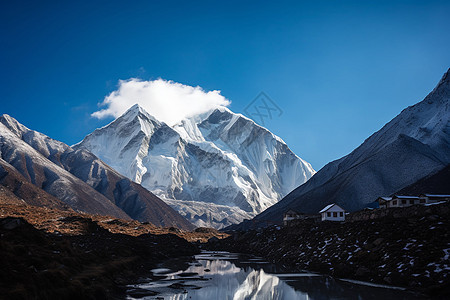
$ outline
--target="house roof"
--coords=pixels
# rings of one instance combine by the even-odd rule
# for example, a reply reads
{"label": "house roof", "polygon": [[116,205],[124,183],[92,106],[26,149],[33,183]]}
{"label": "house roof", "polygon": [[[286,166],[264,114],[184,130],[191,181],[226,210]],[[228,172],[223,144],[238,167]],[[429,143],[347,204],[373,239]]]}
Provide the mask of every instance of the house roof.
{"label": "house roof", "polygon": [[377,199],[381,199],[385,201],[388,201],[392,200],[392,197],[380,197]]}
{"label": "house roof", "polygon": [[343,208],[338,205],[334,203],[330,204],[323,208],[319,213],[321,213],[325,212],[334,206],[337,206],[338,207],[344,211],[345,211]]}
{"label": "house roof", "polygon": [[394,195],[393,198],[402,199],[417,199],[420,197],[416,196],[410,196],[398,195]]}
{"label": "house roof", "polygon": [[285,210],[284,215],[289,214],[295,214],[300,215],[300,213],[294,210],[290,209],[286,211]]}

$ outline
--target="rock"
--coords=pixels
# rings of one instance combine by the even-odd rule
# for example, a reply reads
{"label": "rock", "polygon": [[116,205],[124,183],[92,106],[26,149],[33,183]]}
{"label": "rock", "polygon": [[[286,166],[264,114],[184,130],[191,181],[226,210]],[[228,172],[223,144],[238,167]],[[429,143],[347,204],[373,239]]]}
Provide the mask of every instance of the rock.
{"label": "rock", "polygon": [[174,227],[170,227],[169,230],[170,232],[181,233],[182,231],[178,228]]}
{"label": "rock", "polygon": [[145,289],[139,288],[133,288],[127,290],[127,295],[130,296],[134,298],[142,298],[146,297],[153,296],[157,295],[157,293],[153,291]]}
{"label": "rock", "polygon": [[355,276],[359,276],[363,277],[367,275],[371,272],[368,268],[364,267],[363,268],[362,266],[358,268],[355,274],[357,275]]}
{"label": "rock", "polygon": [[220,240],[218,238],[214,236],[215,237],[212,237],[208,239],[208,243],[216,243]]}
{"label": "rock", "polygon": [[431,215],[426,218],[430,221],[435,221],[439,219],[439,216],[435,215]]}
{"label": "rock", "polygon": [[386,283],[391,284],[392,282],[391,278],[388,276],[384,277],[383,279]]}
{"label": "rock", "polygon": [[343,277],[347,277],[352,273],[352,269],[346,264],[343,263],[339,263],[336,267],[334,271],[334,273],[336,276]]}
{"label": "rock", "polygon": [[218,230],[212,228],[204,227],[199,227],[194,230],[194,231],[198,233],[218,233]]}
{"label": "rock", "polygon": [[378,238],[372,243],[376,246],[379,246],[384,240],[384,238]]}
{"label": "rock", "polygon": [[12,230],[23,225],[24,223],[23,219],[19,218],[6,218],[1,221],[0,225],[2,229],[11,230]]}

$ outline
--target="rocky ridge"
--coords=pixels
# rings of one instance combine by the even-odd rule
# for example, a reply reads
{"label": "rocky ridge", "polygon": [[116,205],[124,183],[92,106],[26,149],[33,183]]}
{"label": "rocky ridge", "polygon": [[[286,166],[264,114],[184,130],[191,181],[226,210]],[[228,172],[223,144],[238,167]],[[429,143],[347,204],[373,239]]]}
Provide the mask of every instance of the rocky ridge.
{"label": "rocky ridge", "polygon": [[0,119],[0,184],[11,189],[18,196],[29,204],[61,208],[65,206],[77,211],[143,221],[148,221],[159,226],[174,226],[186,229],[193,229],[192,225],[175,211],[153,194],[138,184],[123,176],[85,149],[76,150],[65,144],[36,131],[29,129],[10,116],[4,114]]}

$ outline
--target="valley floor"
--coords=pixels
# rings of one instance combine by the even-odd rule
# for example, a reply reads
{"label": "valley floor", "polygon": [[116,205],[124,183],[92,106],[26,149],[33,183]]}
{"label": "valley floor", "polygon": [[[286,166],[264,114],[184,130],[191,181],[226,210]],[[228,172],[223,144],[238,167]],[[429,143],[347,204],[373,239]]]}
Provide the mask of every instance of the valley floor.
{"label": "valley floor", "polygon": [[414,214],[409,216],[403,211],[398,214],[390,214],[386,217],[369,220],[339,223],[331,222],[323,222],[317,223],[305,220],[290,227],[273,226],[269,228],[244,232],[234,232],[232,237],[208,244],[208,248],[220,250],[258,255],[298,270],[308,270],[330,275],[335,277],[366,281],[403,287],[420,292],[435,298],[446,298],[450,296],[450,237],[448,229],[450,228],[450,203],[426,207],[412,207],[408,209]]}
{"label": "valley floor", "polygon": [[225,235],[215,230],[206,228],[191,232],[187,232],[174,228],[161,228],[135,221],[130,221],[37,207],[26,205],[7,204],[3,203],[0,207],[0,299],[124,299],[126,290],[122,287],[129,283],[135,283],[139,276],[147,275],[149,270],[162,261],[170,258],[193,255],[199,252],[196,243],[214,237],[221,238]]}

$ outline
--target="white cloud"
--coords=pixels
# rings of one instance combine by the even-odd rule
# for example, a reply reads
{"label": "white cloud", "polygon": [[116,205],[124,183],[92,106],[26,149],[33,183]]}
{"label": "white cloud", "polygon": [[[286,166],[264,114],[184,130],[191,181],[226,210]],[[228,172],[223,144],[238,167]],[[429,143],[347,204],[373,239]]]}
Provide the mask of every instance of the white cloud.
{"label": "white cloud", "polygon": [[205,92],[200,86],[194,87],[160,79],[149,81],[145,81],[133,78],[133,79],[119,81],[119,86],[117,90],[108,95],[100,105],[107,107],[93,113],[92,116],[101,119],[110,116],[117,117],[121,115],[134,104],[138,104],[157,119],[166,123],[171,126],[188,117],[203,113],[209,110],[222,106],[228,106],[231,102],[224,97],[217,90]]}

